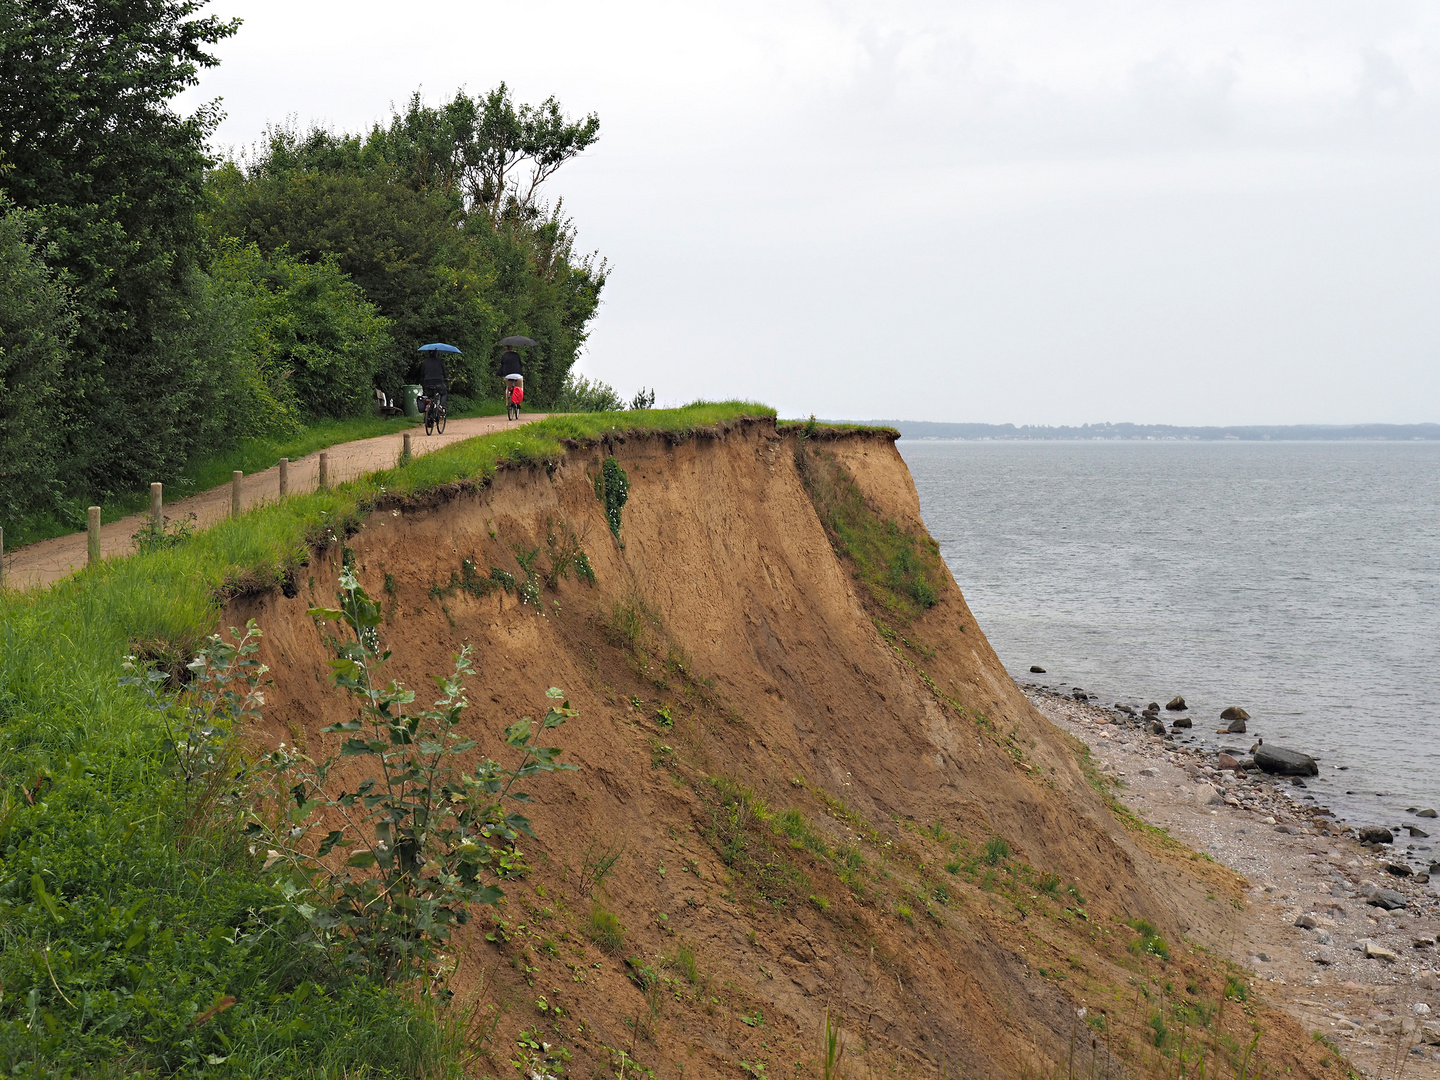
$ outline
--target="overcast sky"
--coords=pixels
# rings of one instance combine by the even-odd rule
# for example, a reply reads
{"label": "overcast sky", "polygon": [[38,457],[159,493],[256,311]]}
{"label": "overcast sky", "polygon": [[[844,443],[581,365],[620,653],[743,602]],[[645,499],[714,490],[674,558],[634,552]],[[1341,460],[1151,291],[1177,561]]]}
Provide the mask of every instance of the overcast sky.
{"label": "overcast sky", "polygon": [[187,104],[221,95],[228,115],[216,142],[243,147],[287,115],[344,129],[366,128],[419,87],[431,102],[507,81],[522,102],[556,95],[569,112],[600,114],[601,141],[549,183],[576,221],[582,246],[608,257],[613,271],[580,370],[630,392],[654,385],[662,403],[735,396],[763,399],[789,415],[1030,423],[1270,423],[1440,420],[1440,4],[1406,0],[1041,0],[701,3],[214,0],[210,11],[246,20]]}

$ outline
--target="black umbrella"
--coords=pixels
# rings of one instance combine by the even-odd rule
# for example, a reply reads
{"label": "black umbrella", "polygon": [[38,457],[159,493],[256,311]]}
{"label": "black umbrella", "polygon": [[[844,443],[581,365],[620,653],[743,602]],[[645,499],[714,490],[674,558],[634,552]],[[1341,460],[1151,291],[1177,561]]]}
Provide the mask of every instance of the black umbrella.
{"label": "black umbrella", "polygon": [[533,339],[523,336],[516,335],[507,337],[500,340],[499,344],[503,346],[512,347],[533,347],[537,344]]}

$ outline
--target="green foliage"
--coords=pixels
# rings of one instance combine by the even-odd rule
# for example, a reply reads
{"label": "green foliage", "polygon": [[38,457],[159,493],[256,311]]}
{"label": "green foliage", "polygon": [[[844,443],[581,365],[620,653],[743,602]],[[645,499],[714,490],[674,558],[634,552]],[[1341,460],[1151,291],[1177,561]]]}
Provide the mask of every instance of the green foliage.
{"label": "green foliage", "polygon": [[1126,924],[1136,931],[1138,937],[1127,946],[1136,955],[1151,955],[1168,962],[1170,956],[1168,945],[1152,924],[1146,920],[1138,918],[1130,921]]}
{"label": "green foliage", "polygon": [[853,563],[857,577],[866,585],[873,599],[893,615],[907,621],[935,605],[946,573],[932,538],[911,528],[903,528],[892,518],[883,518],[869,506],[854,479],[834,455],[816,448],[804,437],[797,444],[795,463],[818,515],[835,548]]}
{"label": "green foliage", "polygon": [[65,420],[72,407],[61,390],[61,374],[67,360],[67,348],[77,329],[69,294],[45,261],[48,247],[39,232],[39,215],[15,209],[0,196],[0,514],[8,516],[53,503],[59,484],[55,460],[61,448]]}
{"label": "green foliage", "polygon": [[196,515],[192,512],[187,518],[172,522],[168,517],[162,517],[159,527],[148,517],[131,538],[139,552],[144,553],[178,545],[190,539],[195,530]]}
{"label": "green foliage", "polygon": [[726,865],[759,897],[777,908],[806,898],[812,890],[806,876],[773,846],[772,839],[775,833],[766,827],[772,816],[761,799],[748,787],[725,778],[711,779],[710,822],[705,833]]}
{"label": "green foliage", "polygon": [[211,205],[206,220],[212,234],[256,242],[267,254],[283,248],[306,262],[332,256],[392,324],[396,344],[387,379],[408,382],[419,342],[441,339],[461,347],[462,355],[451,358],[451,383],[469,396],[488,396],[496,381],[496,341],[505,334],[523,332],[539,343],[526,356],[527,398],[545,406],[558,397],[596,310],[607,272],[604,262],[575,253],[575,231],[560,202],[542,203],[542,187],[564,163],[594,143],[600,130],[597,117],[567,118],[553,97],[537,105],[516,104],[503,83],[487,94],[471,97],[462,92],[439,106],[427,106],[416,93],[404,109],[363,135],[273,126],[255,159],[222,164],[210,177]]}
{"label": "green foliage", "polygon": [[699,968],[697,956],[693,945],[682,941],[677,946],[675,955],[669,961],[670,966],[677,971],[693,986],[702,986],[702,976]]}
{"label": "green foliage", "polygon": [[1232,1000],[1243,1003],[1249,999],[1249,987],[1243,976],[1227,975],[1226,984],[1223,996],[1225,1000]]}
{"label": "green foliage", "polygon": [[[339,754],[317,762],[293,749],[281,748],[268,758],[277,793],[288,792],[294,804],[277,820],[254,816],[249,828],[294,868],[287,882],[319,945],[340,950],[342,966],[393,982],[410,978],[432,960],[454,925],[467,922],[469,905],[498,903],[504,892],[484,877],[516,877],[519,835],[533,835],[528,819],[505,803],[529,801],[514,783],[539,774],[576,768],[559,762],[560,749],[538,745],[538,738],[576,715],[557,688],[546,692],[552,702],[540,723],[524,717],[504,731],[504,742],[521,756],[513,768],[483,757],[460,769],[477,745],[458,731],[467,702],[461,679],[471,671],[468,646],[457,657],[452,675],[436,680],[442,695],[429,710],[407,711],[415,696],[396,682],[382,683],[388,656],[378,643],[383,611],[346,568],[340,578],[339,608],[310,610],[318,622],[342,626],[349,636],[334,640],[333,680],[356,700],[357,716],[323,729],[345,737]],[[341,762],[360,757],[364,775],[352,791],[331,777]],[[312,846],[311,830],[336,825]],[[350,853],[343,860],[326,858],[334,851]]]}
{"label": "green foliage", "polygon": [[596,477],[594,483],[597,499],[604,504],[607,521],[611,532],[618,539],[620,535],[622,510],[628,500],[629,488],[628,476],[615,457],[609,455],[603,461],[600,473]]}
{"label": "green foliage", "polygon": [[625,844],[598,845],[593,842],[587,846],[582,858],[582,863],[578,875],[578,890],[583,895],[592,895],[595,890],[601,886],[625,852]]}
{"label": "green foliage", "polygon": [[998,865],[1011,855],[1011,848],[1007,841],[1000,837],[992,837],[987,841],[984,849],[983,860],[987,865],[994,866]]}
{"label": "green foliage", "polygon": [[607,909],[597,902],[593,902],[591,909],[588,928],[589,935],[594,942],[612,954],[618,954],[624,947],[624,929],[615,913]]}
{"label": "green foliage", "polygon": [[233,295],[244,311],[247,351],[253,356],[265,384],[254,400],[273,414],[276,421],[299,412],[313,418],[354,416],[369,409],[376,382],[390,383],[387,365],[394,350],[388,323],[340,269],[333,255],[312,263],[301,262],[278,250],[266,258],[257,246],[222,238],[210,260],[210,275]]}
{"label": "green foliage", "polygon": [[221,115],[213,103],[186,117],[172,108],[172,101],[216,61],[206,50],[234,33],[239,22],[194,17],[203,4],[192,0],[157,0],[101,5],[64,2],[8,4],[0,17],[0,141],[6,171],[0,181],[9,200],[38,214],[50,245],[46,263],[67,272],[77,322],[59,381],[65,400],[60,472],[68,497],[81,499],[171,475],[196,447],[227,436],[246,377],[228,304],[205,277],[197,216],[206,161],[205,141]]}
{"label": "green foliage", "polygon": [[581,375],[577,375],[572,371],[567,376],[551,407],[557,412],[597,412],[618,411],[624,409],[625,403],[611,386],[598,379],[592,381]]}

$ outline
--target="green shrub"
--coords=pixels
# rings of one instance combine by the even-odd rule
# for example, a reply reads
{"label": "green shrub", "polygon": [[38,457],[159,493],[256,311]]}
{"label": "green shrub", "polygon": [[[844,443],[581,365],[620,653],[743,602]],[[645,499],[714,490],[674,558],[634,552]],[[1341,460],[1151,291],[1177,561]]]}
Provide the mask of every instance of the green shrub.
{"label": "green shrub", "polygon": [[987,841],[984,849],[983,860],[988,866],[996,866],[1011,855],[1011,848],[1007,841],[1000,837],[993,837]]}
{"label": "green shrub", "polygon": [[1137,939],[1131,942],[1128,947],[1136,955],[1146,954],[1155,956],[1164,961],[1168,961],[1170,957],[1168,946],[1155,927],[1148,920],[1137,918],[1126,923],[1139,934]]}

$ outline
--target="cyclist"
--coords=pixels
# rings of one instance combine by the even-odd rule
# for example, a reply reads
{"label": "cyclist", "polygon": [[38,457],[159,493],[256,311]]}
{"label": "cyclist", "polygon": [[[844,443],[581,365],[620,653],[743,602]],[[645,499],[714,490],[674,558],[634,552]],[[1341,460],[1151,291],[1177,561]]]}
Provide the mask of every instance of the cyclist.
{"label": "cyclist", "polygon": [[443,353],[437,350],[426,351],[421,363],[421,382],[424,394],[427,398],[438,395],[442,406],[447,406],[448,402],[447,371]]}
{"label": "cyclist", "polygon": [[512,347],[508,347],[500,359],[500,373],[504,381],[506,401],[508,405],[513,399],[513,390],[518,387],[523,392],[524,379],[523,374],[523,366],[520,354]]}

